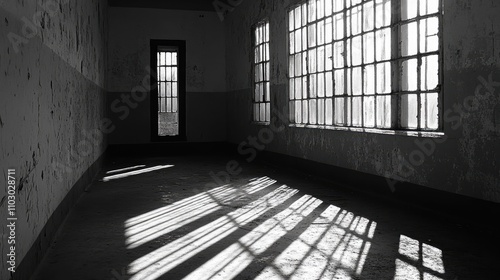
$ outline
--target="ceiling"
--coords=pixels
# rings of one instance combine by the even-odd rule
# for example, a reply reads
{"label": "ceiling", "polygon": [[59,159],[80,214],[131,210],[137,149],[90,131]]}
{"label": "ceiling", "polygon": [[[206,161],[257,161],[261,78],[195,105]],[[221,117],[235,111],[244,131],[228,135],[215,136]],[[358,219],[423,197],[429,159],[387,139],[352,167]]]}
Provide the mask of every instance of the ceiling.
{"label": "ceiling", "polygon": [[184,10],[207,11],[215,11],[213,4],[214,0],[108,0],[109,6],[114,7],[125,7],[148,8],[165,9]]}

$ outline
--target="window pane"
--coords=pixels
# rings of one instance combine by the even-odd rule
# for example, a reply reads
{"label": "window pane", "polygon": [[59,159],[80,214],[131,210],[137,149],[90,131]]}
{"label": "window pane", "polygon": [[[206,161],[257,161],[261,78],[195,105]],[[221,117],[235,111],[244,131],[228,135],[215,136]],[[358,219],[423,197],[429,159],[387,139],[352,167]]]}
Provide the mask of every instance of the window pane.
{"label": "window pane", "polygon": [[343,95],[345,94],[344,77],[345,70],[341,69],[343,70],[336,70],[335,73],[335,95]]}
{"label": "window pane", "polygon": [[421,99],[421,128],[430,130],[434,130],[438,129],[438,93],[431,93],[427,94],[422,94]]}
{"label": "window pane", "polygon": [[326,99],[326,103],[325,120],[325,124],[328,125],[332,125],[333,123],[333,101],[331,98],[327,98],[329,99]]}
{"label": "window pane", "polygon": [[417,54],[418,43],[417,39],[418,33],[417,22],[410,22],[412,23],[405,24],[401,26],[401,52],[403,56],[408,56]]}
{"label": "window pane", "polygon": [[431,17],[431,18],[420,20],[420,52],[423,53],[428,52],[437,51],[439,47],[439,39],[438,35],[439,31],[439,21],[437,17]]}
{"label": "window pane", "polygon": [[364,127],[374,127],[375,125],[375,99],[374,95],[369,97],[364,97],[363,101],[364,105],[363,109],[364,115]]}
{"label": "window pane", "polygon": [[392,77],[391,69],[391,65],[390,61],[385,63],[381,63],[377,64],[376,68],[377,70],[377,93],[391,93],[391,75]]}
{"label": "window pane", "polygon": [[375,33],[371,32],[366,34],[363,37],[363,55],[364,63],[370,63],[374,62],[374,58],[375,54],[374,53],[375,49],[374,34]]}
{"label": "window pane", "polygon": [[418,9],[417,5],[418,1],[416,0],[401,0],[401,7],[402,19],[405,20],[411,19],[416,17],[417,15],[417,9]]}
{"label": "window pane", "polygon": [[390,28],[386,28],[381,30],[380,30],[375,33],[376,41],[376,57],[377,61],[381,61],[388,60],[391,58],[391,33]]}
{"label": "window pane", "polygon": [[333,90],[334,92],[333,85],[333,76],[331,70],[330,72],[326,72],[325,75],[325,95],[329,97],[333,96]]}
{"label": "window pane", "polygon": [[324,97],[325,95],[325,78],[324,73],[319,73],[317,77],[317,92],[318,92],[317,96],[320,97]]}
{"label": "window pane", "polygon": [[362,126],[362,98],[360,97],[355,97],[353,98],[352,99],[352,125],[355,126]]}
{"label": "window pane", "polygon": [[384,128],[390,128],[391,126],[391,96],[377,96],[377,127]]}
{"label": "window pane", "polygon": [[374,10],[373,1],[369,1],[363,5],[363,30],[365,31],[369,31],[374,29]]}
{"label": "window pane", "polygon": [[335,98],[335,106],[334,110],[335,118],[335,124],[340,125],[344,124],[345,123],[344,112],[345,114],[344,108],[345,110],[345,98]]}
{"label": "window pane", "polygon": [[431,55],[433,56],[422,57],[421,76],[421,90],[431,90],[436,89],[439,83],[439,55]]}
{"label": "window pane", "polygon": [[408,60],[405,60],[402,64],[402,90],[405,91],[416,91],[417,89],[417,59],[412,59]]}
{"label": "window pane", "polygon": [[418,105],[417,100],[417,95],[415,94],[405,94],[401,96],[401,117],[400,115],[401,121],[401,125],[403,128],[412,129],[417,129],[417,109]]}
{"label": "window pane", "polygon": [[376,0],[376,14],[377,16],[375,25],[377,29],[378,28],[382,27],[389,26],[391,22],[391,13],[392,15],[391,8],[391,0]]}
{"label": "window pane", "polygon": [[367,65],[364,70],[363,86],[364,86],[363,90],[364,94],[372,95],[375,94],[375,69],[374,65]]}

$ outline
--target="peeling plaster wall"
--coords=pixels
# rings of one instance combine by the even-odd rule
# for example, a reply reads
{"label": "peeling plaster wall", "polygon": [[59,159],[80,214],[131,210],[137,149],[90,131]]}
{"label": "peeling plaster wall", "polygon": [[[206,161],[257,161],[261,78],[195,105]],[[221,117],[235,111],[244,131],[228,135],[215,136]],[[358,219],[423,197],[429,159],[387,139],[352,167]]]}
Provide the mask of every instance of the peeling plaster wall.
{"label": "peeling plaster wall", "polygon": [[[220,20],[215,12],[170,10],[160,9],[124,8],[110,7],[110,33],[108,78],[109,78],[108,110],[116,129],[110,136],[110,144],[133,144],[150,142],[150,102],[149,95],[145,100],[137,102],[132,98],[133,106],[126,105],[122,98],[129,98],[133,89],[143,84],[143,80],[148,77],[150,70],[150,39],[179,40],[186,40],[186,124],[187,140],[192,142],[226,141],[226,118],[225,47],[224,24]],[[124,106],[129,107],[129,112],[120,111]]]}
{"label": "peeling plaster wall", "polygon": [[[15,168],[17,181],[16,206],[17,221],[16,228],[16,260],[18,265],[31,247],[51,215],[83,173],[103,154],[106,144],[103,135],[95,133],[104,117],[105,91],[106,18],[107,2],[103,0],[78,1],[74,0],[36,1],[10,0],[0,2],[0,177],[2,181],[0,191],[0,219],[4,226],[0,227],[2,249],[0,256],[0,279],[8,279],[6,259],[7,249],[5,241],[8,233],[4,224],[7,217],[6,180],[7,168]],[[14,35],[22,41],[16,45],[11,42]],[[47,6],[37,5],[44,2]]]}
{"label": "peeling plaster wall", "polygon": [[[270,151],[390,178],[387,187],[397,191],[398,186],[393,179],[495,202],[500,202],[500,34],[500,3],[495,0],[460,0],[456,1],[445,1],[443,22],[444,78],[444,101],[443,105],[444,125],[444,136],[436,138],[378,134],[346,131],[287,127],[284,131],[273,134],[272,141],[264,146]],[[266,17],[270,19],[271,49],[271,105],[275,116],[281,114],[286,125],[288,113],[287,60],[287,9],[298,1],[256,1],[245,1],[226,16],[228,112],[228,138],[230,142],[238,144],[252,136],[258,137],[267,127],[251,124],[252,77],[251,72],[251,25]],[[278,126],[284,123],[277,117],[271,124]]]}

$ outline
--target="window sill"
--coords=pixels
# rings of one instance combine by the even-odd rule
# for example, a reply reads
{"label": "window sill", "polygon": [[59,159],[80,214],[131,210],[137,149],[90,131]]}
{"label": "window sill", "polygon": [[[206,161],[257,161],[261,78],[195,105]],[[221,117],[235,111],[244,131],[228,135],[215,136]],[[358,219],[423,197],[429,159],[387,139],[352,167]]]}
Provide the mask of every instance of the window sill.
{"label": "window sill", "polygon": [[250,123],[254,125],[269,126],[270,124],[270,122],[260,122],[253,121]]}
{"label": "window sill", "polygon": [[323,125],[312,125],[294,124],[290,124],[289,127],[302,128],[310,128],[331,130],[340,131],[344,131],[359,132],[379,134],[388,135],[394,135],[415,137],[438,138],[445,136],[444,132],[430,131],[412,131],[398,130],[384,129],[366,128],[350,127],[346,127]]}

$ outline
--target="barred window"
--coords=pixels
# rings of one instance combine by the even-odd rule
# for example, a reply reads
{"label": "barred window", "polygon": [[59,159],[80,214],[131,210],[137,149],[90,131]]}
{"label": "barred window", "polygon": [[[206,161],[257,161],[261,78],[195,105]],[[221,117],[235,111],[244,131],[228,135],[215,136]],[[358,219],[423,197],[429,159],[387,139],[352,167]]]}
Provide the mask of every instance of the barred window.
{"label": "barred window", "polygon": [[268,123],[270,122],[270,71],[269,26],[269,21],[261,21],[254,28],[254,60],[253,64],[254,80],[253,111],[253,121]]}
{"label": "barred window", "polygon": [[440,62],[441,58],[439,30],[440,26],[441,4],[440,0],[310,0],[289,11],[289,84],[290,116],[291,122],[296,124],[337,126],[369,128],[435,131],[439,129],[439,107],[441,96]]}

